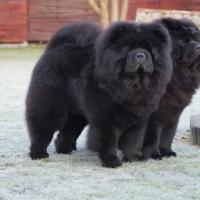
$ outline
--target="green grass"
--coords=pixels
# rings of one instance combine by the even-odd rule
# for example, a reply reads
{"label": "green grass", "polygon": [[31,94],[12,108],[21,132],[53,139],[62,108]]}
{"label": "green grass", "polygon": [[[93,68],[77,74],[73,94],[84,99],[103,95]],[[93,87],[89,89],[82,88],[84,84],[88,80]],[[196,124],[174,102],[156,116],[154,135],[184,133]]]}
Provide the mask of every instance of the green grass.
{"label": "green grass", "polygon": [[43,52],[46,46],[44,45],[29,45],[25,47],[19,47],[15,48],[9,47],[4,47],[0,48],[0,60],[4,61],[16,59],[18,60],[25,59],[37,59]]}

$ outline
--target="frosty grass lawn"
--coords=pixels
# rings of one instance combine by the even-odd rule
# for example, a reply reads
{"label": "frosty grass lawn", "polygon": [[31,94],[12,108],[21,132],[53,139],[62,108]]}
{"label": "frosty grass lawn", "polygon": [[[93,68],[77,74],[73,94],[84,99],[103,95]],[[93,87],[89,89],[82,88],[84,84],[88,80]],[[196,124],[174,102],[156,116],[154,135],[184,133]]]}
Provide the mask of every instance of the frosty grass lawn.
{"label": "frosty grass lawn", "polygon": [[101,167],[99,160],[95,154],[86,150],[85,145],[85,130],[78,141],[78,151],[70,155],[56,155],[53,141],[48,150],[50,154],[50,158],[37,161],[31,161],[28,156],[29,141],[24,119],[24,100],[32,69],[36,61],[43,50],[43,46],[33,46],[24,48],[12,49],[1,48],[0,51],[0,147],[0,200],[41,200],[49,199],[56,200],[92,200],[96,199],[107,200],[167,200],[200,199],[200,148],[196,146],[192,146],[180,138],[188,137],[187,130],[189,127],[189,114],[191,109],[199,109],[200,103],[200,94],[196,95],[191,106],[187,108],[182,117],[179,126],[179,133],[176,138],[174,144],[174,149],[179,154],[177,158],[164,159],[161,161],[154,161],[126,163],[121,168],[113,169],[109,169]]}

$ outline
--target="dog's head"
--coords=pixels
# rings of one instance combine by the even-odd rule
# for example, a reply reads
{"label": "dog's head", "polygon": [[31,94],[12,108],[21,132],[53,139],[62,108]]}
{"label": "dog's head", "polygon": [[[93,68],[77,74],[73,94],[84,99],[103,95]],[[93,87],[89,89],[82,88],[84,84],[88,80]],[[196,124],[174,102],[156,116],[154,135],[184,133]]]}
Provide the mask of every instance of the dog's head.
{"label": "dog's head", "polygon": [[186,68],[190,70],[195,70],[200,67],[200,32],[196,25],[192,22],[186,19],[179,20],[177,19],[168,18],[164,18],[163,17],[162,22],[166,27],[169,31],[172,39],[173,47],[173,54],[172,54],[174,62],[174,67],[182,68]]}
{"label": "dog's head", "polygon": [[173,79],[176,79],[176,83],[178,81],[180,86],[181,85],[185,87],[184,88],[188,91],[194,91],[194,89],[198,88],[200,84],[200,32],[196,25],[192,22],[189,20],[185,19],[177,20],[179,19],[165,18],[161,20],[162,24],[169,30],[172,40],[173,47],[173,51],[172,55],[173,59],[174,73]]}
{"label": "dog's head", "polygon": [[99,86],[115,96],[119,97],[121,94],[125,100],[136,101],[142,96],[145,91],[152,89],[153,85],[165,84],[170,80],[172,68],[171,63],[171,41],[168,32],[160,23],[140,24],[124,22],[114,24],[104,32],[100,36],[97,42],[96,49],[96,64],[94,74]]}

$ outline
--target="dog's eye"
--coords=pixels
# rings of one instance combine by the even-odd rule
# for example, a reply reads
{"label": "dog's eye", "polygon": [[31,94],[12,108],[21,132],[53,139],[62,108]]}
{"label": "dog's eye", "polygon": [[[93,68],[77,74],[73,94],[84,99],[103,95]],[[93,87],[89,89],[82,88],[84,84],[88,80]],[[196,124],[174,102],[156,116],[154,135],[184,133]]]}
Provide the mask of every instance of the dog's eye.
{"label": "dog's eye", "polygon": [[199,39],[200,38],[200,34],[199,30],[194,27],[187,27],[186,32],[187,34],[185,35],[189,36],[187,37],[191,39],[190,40],[194,39],[194,40],[198,38]]}
{"label": "dog's eye", "polygon": [[196,34],[198,31],[195,27],[189,27],[188,30],[192,36],[193,35]]}
{"label": "dog's eye", "polygon": [[120,51],[121,51],[121,53],[125,55],[126,54],[127,54],[130,48],[127,46],[123,47],[122,47]]}

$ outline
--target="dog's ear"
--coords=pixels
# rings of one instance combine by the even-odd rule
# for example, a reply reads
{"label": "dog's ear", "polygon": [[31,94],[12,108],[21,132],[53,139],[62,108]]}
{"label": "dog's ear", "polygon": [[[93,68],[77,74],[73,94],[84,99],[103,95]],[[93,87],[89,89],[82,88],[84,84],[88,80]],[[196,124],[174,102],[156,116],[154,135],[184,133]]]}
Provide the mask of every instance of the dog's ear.
{"label": "dog's ear", "polygon": [[177,29],[177,22],[179,22],[175,19],[171,18],[163,18],[162,17],[161,22],[168,30],[172,31]]}
{"label": "dog's ear", "polygon": [[155,28],[153,31],[153,32],[156,37],[157,38],[161,41],[165,43],[166,41],[167,43],[169,39],[168,38],[168,31],[162,26],[160,25],[156,27]]}
{"label": "dog's ear", "polygon": [[169,32],[163,24],[158,21],[154,21],[156,22],[150,24],[150,26],[147,26],[149,27],[145,29],[146,32],[154,38],[157,38],[157,43],[158,41],[164,45],[171,45],[171,38]]}

